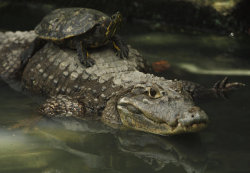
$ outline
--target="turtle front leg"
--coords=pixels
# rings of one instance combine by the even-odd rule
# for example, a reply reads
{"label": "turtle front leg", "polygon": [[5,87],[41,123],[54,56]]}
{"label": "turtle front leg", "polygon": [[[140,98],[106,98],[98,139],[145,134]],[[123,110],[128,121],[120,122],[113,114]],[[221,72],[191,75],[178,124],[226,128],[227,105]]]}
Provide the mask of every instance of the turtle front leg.
{"label": "turtle front leg", "polygon": [[116,35],[113,37],[111,38],[113,39],[111,39],[113,43],[113,45],[116,51],[118,56],[121,58],[128,58],[129,49],[128,48],[126,43],[122,40],[120,36]]}
{"label": "turtle front leg", "polygon": [[95,63],[95,61],[91,58],[90,58],[88,54],[87,47],[82,41],[78,41],[76,44],[76,47],[78,55],[79,61],[86,67],[90,67],[94,65]]}

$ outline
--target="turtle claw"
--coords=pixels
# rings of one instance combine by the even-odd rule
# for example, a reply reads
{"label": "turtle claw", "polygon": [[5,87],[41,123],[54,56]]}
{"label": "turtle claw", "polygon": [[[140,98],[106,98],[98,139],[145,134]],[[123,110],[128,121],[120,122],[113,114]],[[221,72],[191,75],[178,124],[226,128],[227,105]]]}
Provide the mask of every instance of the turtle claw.
{"label": "turtle claw", "polygon": [[236,82],[229,83],[228,81],[228,77],[226,77],[222,80],[218,81],[214,84],[213,89],[214,90],[217,97],[228,98],[228,97],[226,93],[232,90],[238,89],[238,88],[246,86],[246,85],[242,83]]}
{"label": "turtle claw", "polygon": [[124,42],[121,46],[121,50],[116,52],[118,53],[118,54],[120,58],[124,59],[128,57],[129,50],[126,44]]}
{"label": "turtle claw", "polygon": [[122,50],[116,50],[116,56],[121,57],[119,58],[124,59],[128,57],[128,53],[129,51],[127,47],[125,46],[120,49]]}
{"label": "turtle claw", "polygon": [[128,56],[129,51],[127,46],[124,46],[121,53],[121,58],[127,58]]}
{"label": "turtle claw", "polygon": [[80,60],[81,64],[82,64],[86,67],[91,67],[95,64],[95,60],[89,57],[85,59],[81,61]]}
{"label": "turtle claw", "polygon": [[116,54],[116,56],[121,57],[119,58],[124,59],[128,57],[129,51],[128,47],[124,41],[122,40],[120,36],[116,35],[115,37],[114,35],[113,42],[114,47]]}

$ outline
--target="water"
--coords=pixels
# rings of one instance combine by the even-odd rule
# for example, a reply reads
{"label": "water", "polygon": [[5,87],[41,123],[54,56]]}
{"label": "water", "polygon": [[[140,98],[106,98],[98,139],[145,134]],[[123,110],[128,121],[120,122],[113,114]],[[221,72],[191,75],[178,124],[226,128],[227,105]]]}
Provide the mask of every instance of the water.
{"label": "water", "polygon": [[250,67],[248,50],[249,40],[234,38],[228,36],[208,35],[197,35],[177,33],[142,32],[138,28],[131,26],[129,33],[125,33],[128,42],[135,47],[151,62],[161,60],[167,60],[171,65],[170,70],[157,74],[169,78],[179,78],[189,80],[210,86],[216,81],[222,79],[226,74],[233,81],[238,81],[246,83],[247,87],[232,94],[228,99],[203,100],[198,103],[207,113],[210,118],[210,123],[207,129],[199,133],[191,135],[182,135],[174,137],[163,137],[139,132],[111,129],[100,122],[90,121],[75,122],[74,120],[54,120],[44,119],[37,121],[41,116],[35,111],[38,104],[37,99],[31,98],[12,89],[1,80],[0,83],[0,172],[42,172],[46,173],[53,172],[110,172],[120,173],[133,172],[142,172],[146,173],[155,172],[196,173],[201,172],[207,173],[250,172],[250,129],[249,88],[250,82],[249,71]]}

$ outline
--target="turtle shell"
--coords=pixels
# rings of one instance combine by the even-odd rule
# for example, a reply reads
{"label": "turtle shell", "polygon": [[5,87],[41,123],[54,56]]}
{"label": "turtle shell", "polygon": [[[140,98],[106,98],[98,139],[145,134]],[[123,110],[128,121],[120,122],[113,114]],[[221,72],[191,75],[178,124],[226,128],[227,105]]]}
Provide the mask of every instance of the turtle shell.
{"label": "turtle shell", "polygon": [[53,11],[42,19],[42,21],[37,26],[35,29],[35,32],[40,38],[50,40],[61,40],[79,35],[83,34],[92,29],[95,25],[100,23],[105,20],[109,19],[109,16],[99,11],[93,9],[81,8],[60,8],[62,9],[57,9]]}

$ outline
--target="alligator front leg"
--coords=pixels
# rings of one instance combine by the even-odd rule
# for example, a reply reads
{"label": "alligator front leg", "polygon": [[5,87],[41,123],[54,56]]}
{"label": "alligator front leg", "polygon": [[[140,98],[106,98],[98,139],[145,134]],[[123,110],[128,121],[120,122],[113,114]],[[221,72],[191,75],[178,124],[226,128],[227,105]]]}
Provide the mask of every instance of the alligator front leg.
{"label": "alligator front leg", "polygon": [[83,117],[84,115],[84,106],[75,99],[72,99],[71,97],[64,95],[57,95],[59,96],[54,96],[46,100],[46,102],[40,107],[40,111],[43,115],[44,114],[49,117],[57,117],[66,116]]}
{"label": "alligator front leg", "polygon": [[188,81],[179,81],[182,83],[184,90],[188,91],[194,99],[195,98],[213,98],[220,97],[225,98],[227,97],[227,93],[233,90],[235,90],[241,87],[244,87],[245,85],[245,84],[238,82],[228,82],[228,78],[226,76],[224,79],[216,82],[211,88],[207,88],[199,84]]}

